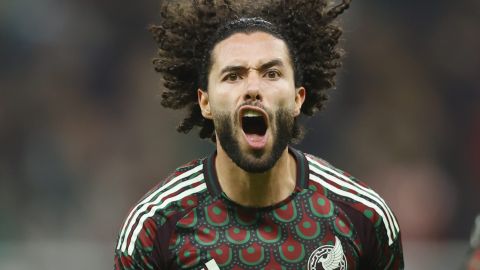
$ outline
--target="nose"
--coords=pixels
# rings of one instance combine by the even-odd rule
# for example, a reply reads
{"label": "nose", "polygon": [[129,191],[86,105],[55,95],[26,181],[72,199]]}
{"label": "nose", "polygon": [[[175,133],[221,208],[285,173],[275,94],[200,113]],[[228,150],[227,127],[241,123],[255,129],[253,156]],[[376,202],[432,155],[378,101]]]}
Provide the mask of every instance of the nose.
{"label": "nose", "polygon": [[247,101],[262,101],[262,96],[260,92],[260,87],[261,79],[255,70],[250,70],[246,82],[247,82],[246,89],[244,96],[244,100]]}

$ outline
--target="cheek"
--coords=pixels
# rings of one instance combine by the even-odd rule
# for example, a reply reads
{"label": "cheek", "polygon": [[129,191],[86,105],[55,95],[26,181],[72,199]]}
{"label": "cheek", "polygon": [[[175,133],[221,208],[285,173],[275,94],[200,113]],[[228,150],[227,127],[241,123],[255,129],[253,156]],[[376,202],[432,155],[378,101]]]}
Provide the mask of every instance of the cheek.
{"label": "cheek", "polygon": [[214,101],[210,103],[211,105],[211,109],[214,114],[230,114],[234,112],[235,108],[230,100],[221,97],[217,97]]}
{"label": "cheek", "polygon": [[295,89],[294,85],[292,81],[285,79],[283,79],[278,81],[272,82],[268,85],[264,86],[273,90],[269,91],[268,90],[269,96],[269,97],[272,101],[276,99],[277,103],[281,103],[282,105],[290,103],[295,101]]}
{"label": "cheek", "polygon": [[234,94],[239,91],[237,91],[233,89],[216,89],[215,93],[213,97],[211,97],[211,106],[218,110],[225,111],[233,111],[235,110],[237,105],[238,105],[239,96]]}
{"label": "cheek", "polygon": [[227,98],[220,96],[217,95],[213,101],[210,104],[213,117],[216,118],[220,117],[225,118],[226,116],[231,119],[235,118],[234,117],[235,111],[235,107],[233,103]]}
{"label": "cheek", "polygon": [[272,105],[277,108],[273,108],[277,110],[280,109],[291,109],[295,108],[295,99],[294,90],[288,91],[284,91],[277,93],[275,93],[272,100],[273,100],[277,101],[272,104]]}

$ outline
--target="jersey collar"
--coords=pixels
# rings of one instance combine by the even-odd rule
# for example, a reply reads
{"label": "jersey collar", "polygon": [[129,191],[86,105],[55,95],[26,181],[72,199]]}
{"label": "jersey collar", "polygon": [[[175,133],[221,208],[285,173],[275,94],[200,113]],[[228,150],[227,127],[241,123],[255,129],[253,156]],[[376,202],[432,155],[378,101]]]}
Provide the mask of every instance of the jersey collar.
{"label": "jersey collar", "polygon": [[[217,154],[216,149],[212,154],[207,157],[203,162],[204,166],[204,172],[205,180],[208,189],[212,196],[220,195],[222,194],[222,190],[217,177],[215,166],[215,158]],[[307,182],[306,180],[308,172],[308,163],[304,154],[300,151],[289,146],[288,149],[289,153],[291,153],[295,159],[296,163],[296,185],[295,190],[301,190],[307,187]]]}

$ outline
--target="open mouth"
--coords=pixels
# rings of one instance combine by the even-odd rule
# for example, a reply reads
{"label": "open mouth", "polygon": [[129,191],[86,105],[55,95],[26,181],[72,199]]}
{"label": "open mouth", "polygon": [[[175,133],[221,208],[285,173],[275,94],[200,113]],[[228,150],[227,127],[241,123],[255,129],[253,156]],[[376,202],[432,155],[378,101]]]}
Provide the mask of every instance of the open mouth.
{"label": "open mouth", "polygon": [[263,136],[267,131],[267,123],[266,125],[264,115],[257,111],[254,111],[248,110],[243,114],[242,119],[242,128],[244,133],[245,131],[245,134],[253,134]]}
{"label": "open mouth", "polygon": [[241,109],[240,114],[240,122],[244,137],[247,143],[252,149],[259,150],[264,149],[267,145],[268,139],[269,137],[267,131],[269,127],[268,124],[268,117],[264,110],[257,107],[251,106],[246,106]]}
{"label": "open mouth", "polygon": [[243,130],[246,135],[253,135],[264,136],[268,128],[265,114],[259,110],[247,108],[247,109],[242,110],[241,119],[241,125]]}

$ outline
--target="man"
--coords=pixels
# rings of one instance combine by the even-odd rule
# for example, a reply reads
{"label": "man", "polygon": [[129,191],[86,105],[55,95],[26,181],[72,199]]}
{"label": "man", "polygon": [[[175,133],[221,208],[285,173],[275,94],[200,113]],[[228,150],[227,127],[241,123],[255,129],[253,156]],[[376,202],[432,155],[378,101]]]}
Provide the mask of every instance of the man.
{"label": "man", "polygon": [[201,126],[200,137],[213,139],[217,150],[207,157],[193,161],[179,168],[145,196],[131,211],[121,229],[116,247],[115,269],[393,269],[404,269],[399,227],[392,212],[381,197],[364,184],[315,156],[304,153],[289,146],[290,141],[301,137],[297,119],[301,113],[309,115],[322,107],[326,98],[324,91],[333,86],[334,71],[339,65],[340,50],[336,47],[341,31],[331,22],[348,7],[348,1],[328,10],[324,1],[270,1],[252,6],[245,1],[236,6],[227,2],[195,1],[191,3],[167,4],[162,8],[162,24],[151,27],[160,49],[155,63],[157,70],[163,74],[166,90],[163,95],[163,105],[174,109],[188,107],[189,115],[179,127],[179,131],[188,132],[195,126]]}

